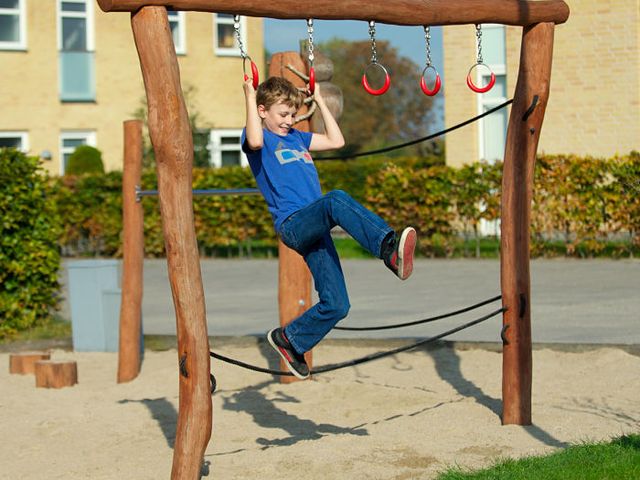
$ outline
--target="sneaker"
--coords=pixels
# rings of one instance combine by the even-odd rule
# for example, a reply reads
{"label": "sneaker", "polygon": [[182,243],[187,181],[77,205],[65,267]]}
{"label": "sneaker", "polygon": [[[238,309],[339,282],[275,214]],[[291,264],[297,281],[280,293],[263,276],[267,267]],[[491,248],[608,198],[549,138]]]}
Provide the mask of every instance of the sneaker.
{"label": "sneaker", "polygon": [[406,280],[412,273],[414,252],[417,241],[417,233],[413,227],[407,227],[402,232],[389,259],[385,260],[385,264],[402,280]]}
{"label": "sneaker", "polygon": [[305,360],[304,355],[297,353],[286,337],[282,328],[276,328],[268,332],[267,338],[272,347],[276,350],[285,363],[288,369],[299,379],[305,379],[309,377],[310,372]]}

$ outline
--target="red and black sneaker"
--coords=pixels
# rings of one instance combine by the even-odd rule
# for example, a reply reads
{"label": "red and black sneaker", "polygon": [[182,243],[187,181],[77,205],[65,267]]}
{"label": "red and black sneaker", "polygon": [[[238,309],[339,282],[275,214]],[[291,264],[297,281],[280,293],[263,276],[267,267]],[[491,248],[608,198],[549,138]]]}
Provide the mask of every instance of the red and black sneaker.
{"label": "red and black sneaker", "polygon": [[309,377],[310,373],[303,354],[299,354],[289,342],[282,328],[276,328],[268,332],[267,338],[272,347],[276,350],[285,363],[288,369],[299,379],[305,379]]}
{"label": "red and black sneaker", "polygon": [[396,242],[395,247],[388,259],[385,259],[385,263],[401,280],[405,280],[412,274],[413,268],[413,262],[414,252],[417,241],[417,233],[413,227],[406,227],[402,232],[399,238]]}

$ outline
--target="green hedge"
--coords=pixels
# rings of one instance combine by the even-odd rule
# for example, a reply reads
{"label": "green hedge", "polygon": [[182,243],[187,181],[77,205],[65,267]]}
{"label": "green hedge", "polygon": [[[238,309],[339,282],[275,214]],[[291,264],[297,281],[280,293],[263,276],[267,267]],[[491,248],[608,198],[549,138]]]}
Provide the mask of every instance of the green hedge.
{"label": "green hedge", "polygon": [[29,157],[13,149],[0,149],[0,339],[49,320],[58,302],[58,274],[60,259],[57,243],[60,237],[62,221],[57,215],[49,193],[46,175],[40,169],[38,159]]}
{"label": "green hedge", "polygon": [[[346,162],[329,161],[317,162],[323,190],[343,189],[385,218],[395,229],[410,223],[419,230],[421,253],[430,256],[449,256],[461,236],[477,236],[480,218],[490,221],[499,219],[502,164],[478,163],[455,169],[416,158],[377,159]],[[534,255],[557,254],[557,243],[562,242],[564,255],[596,256],[613,240],[620,240],[614,255],[629,255],[640,246],[640,156],[635,153],[607,160],[569,156],[540,156],[536,164],[532,224],[532,250]],[[60,242],[63,254],[121,256],[121,172],[54,179],[52,188],[64,223]],[[274,248],[276,243],[270,216],[260,196],[238,197],[194,197],[194,206],[197,236],[201,255],[249,254],[258,245]],[[193,188],[254,188],[255,183],[249,169],[228,167],[219,169],[194,169]],[[148,256],[163,256],[164,250],[157,198],[147,197],[142,200],[145,218],[145,251]],[[149,171],[143,174],[142,189],[156,189],[155,172]]]}

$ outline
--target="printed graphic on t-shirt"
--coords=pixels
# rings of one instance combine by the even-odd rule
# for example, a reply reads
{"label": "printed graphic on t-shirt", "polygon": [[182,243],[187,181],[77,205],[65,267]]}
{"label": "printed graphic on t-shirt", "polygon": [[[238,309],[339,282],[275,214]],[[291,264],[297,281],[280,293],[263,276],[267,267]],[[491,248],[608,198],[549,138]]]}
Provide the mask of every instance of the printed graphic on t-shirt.
{"label": "printed graphic on t-shirt", "polygon": [[275,155],[281,165],[301,160],[306,163],[313,163],[311,156],[307,150],[297,150],[285,148],[282,142],[279,142],[277,146],[275,151]]}

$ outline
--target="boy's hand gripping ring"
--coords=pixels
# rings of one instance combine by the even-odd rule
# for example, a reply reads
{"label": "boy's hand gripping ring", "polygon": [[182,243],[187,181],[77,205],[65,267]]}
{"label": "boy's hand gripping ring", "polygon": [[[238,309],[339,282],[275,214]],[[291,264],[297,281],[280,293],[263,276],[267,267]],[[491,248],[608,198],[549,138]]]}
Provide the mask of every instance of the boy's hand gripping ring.
{"label": "boy's hand gripping ring", "polygon": [[[471,67],[468,74],[466,79],[468,87],[473,91],[477,93],[485,93],[489,91],[494,85],[496,80],[495,75],[488,66],[482,63],[477,63]],[[472,80],[472,73],[476,67],[480,67],[478,66],[483,66],[488,69],[491,74],[490,79],[487,85],[483,87],[479,87],[474,84]]]}
{"label": "boy's hand gripping ring", "polygon": [[[365,69],[364,73],[362,77],[362,84],[364,88],[369,94],[374,95],[381,95],[385,93],[389,89],[390,85],[390,77],[385,67],[377,62],[369,64]],[[384,84],[381,88],[377,89],[371,88],[369,84],[366,76],[367,72],[370,68],[376,66],[381,68],[385,75],[385,80]]]}
{"label": "boy's hand gripping ring", "polygon": [[[441,79],[436,69],[432,65],[428,65],[423,69],[420,84],[421,90],[422,88],[423,93],[429,96],[433,96],[437,94],[441,87]],[[427,86],[425,76],[426,72],[431,68],[435,73],[435,81],[433,89],[429,89]]]}
{"label": "boy's hand gripping ring", "polygon": [[249,77],[246,70],[246,63],[247,59],[249,60],[252,76],[252,83],[254,90],[257,90],[259,83],[259,73],[257,67],[254,63],[249,56],[243,57],[243,62],[244,80],[246,81]]}

